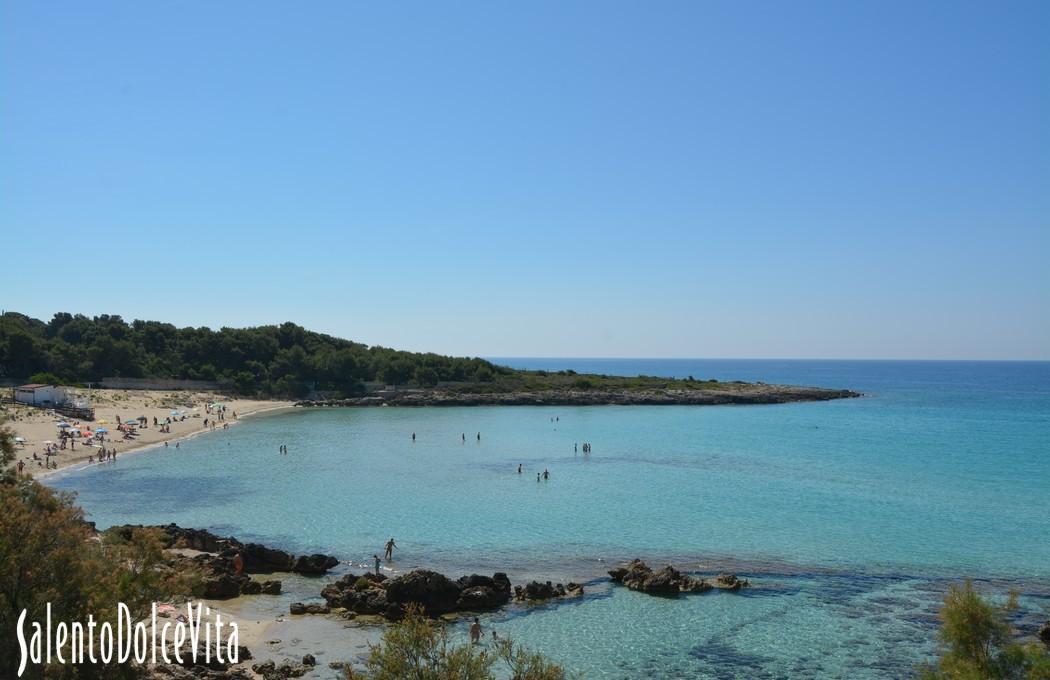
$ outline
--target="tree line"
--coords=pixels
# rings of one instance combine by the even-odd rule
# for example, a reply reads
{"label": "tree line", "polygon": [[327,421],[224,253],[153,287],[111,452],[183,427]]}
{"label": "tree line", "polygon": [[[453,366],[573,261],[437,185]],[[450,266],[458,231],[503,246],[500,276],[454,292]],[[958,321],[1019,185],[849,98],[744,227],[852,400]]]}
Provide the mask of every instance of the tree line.
{"label": "tree line", "polygon": [[227,381],[244,395],[304,396],[313,388],[350,395],[362,392],[366,382],[431,387],[441,382],[486,383],[515,371],[480,359],[401,351],[379,346],[370,346],[307,330],[291,322],[247,328],[176,327],[167,322],[137,320],[127,322],[119,315],[88,316],[61,312],[46,322],[15,312],[0,314],[0,377],[46,383],[83,384],[111,377]]}

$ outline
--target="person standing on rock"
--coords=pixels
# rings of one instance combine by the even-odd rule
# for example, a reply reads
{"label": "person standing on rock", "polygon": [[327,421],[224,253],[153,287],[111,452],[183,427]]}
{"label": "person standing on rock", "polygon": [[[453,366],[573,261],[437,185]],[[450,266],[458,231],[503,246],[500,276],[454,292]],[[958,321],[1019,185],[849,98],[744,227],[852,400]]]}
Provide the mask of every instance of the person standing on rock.
{"label": "person standing on rock", "polygon": [[478,617],[475,617],[473,623],[470,627],[470,636],[472,644],[479,644],[482,634],[482,629]]}
{"label": "person standing on rock", "polygon": [[378,555],[373,555],[374,560],[375,572],[376,576],[380,576],[380,569],[381,561]]}
{"label": "person standing on rock", "polygon": [[243,559],[239,552],[233,556],[232,561],[235,571],[237,575],[241,575],[243,573],[244,565]]}
{"label": "person standing on rock", "polygon": [[392,536],[386,544],[385,549],[385,558],[388,562],[392,560],[392,552],[395,547],[397,547],[393,537]]}

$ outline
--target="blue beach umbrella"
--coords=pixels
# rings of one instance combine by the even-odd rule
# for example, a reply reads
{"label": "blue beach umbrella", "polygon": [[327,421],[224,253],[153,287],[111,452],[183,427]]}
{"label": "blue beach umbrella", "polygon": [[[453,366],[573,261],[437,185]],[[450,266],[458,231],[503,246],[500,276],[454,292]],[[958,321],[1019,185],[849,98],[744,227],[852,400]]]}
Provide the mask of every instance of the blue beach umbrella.
{"label": "blue beach umbrella", "polygon": [[108,429],[104,427],[99,427],[95,429],[96,434],[97,433],[104,433],[108,432]]}

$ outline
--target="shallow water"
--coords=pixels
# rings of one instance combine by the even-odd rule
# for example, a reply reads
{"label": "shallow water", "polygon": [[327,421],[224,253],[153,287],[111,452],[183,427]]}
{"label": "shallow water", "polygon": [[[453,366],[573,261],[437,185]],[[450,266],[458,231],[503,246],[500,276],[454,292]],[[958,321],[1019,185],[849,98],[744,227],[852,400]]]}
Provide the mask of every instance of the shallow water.
{"label": "shallow water", "polygon": [[[736,407],[645,407],[378,409],[313,410],[260,416],[244,425],[99,467],[53,477],[49,483],[80,492],[80,501],[99,524],[179,522],[303,551],[325,551],[364,564],[392,534],[398,541],[395,570],[423,565],[451,572],[504,570],[515,579],[587,580],[599,578],[610,563],[637,556],[699,570],[732,569],[751,576],[756,588],[742,595],[717,594],[672,601],[649,598],[595,582],[582,601],[534,610],[511,609],[486,621],[593,677],[898,677],[933,652],[936,604],[949,581],[968,576],[985,579],[990,590],[1020,589],[1037,608],[1050,590],[1050,363],[876,362],[559,361],[507,360],[523,367],[814,384],[865,391],[865,398],[824,403]],[[582,441],[594,444],[590,456],[572,450]],[[552,479],[537,483],[536,473],[546,468]],[[289,444],[290,456],[276,454],[281,443]]]}

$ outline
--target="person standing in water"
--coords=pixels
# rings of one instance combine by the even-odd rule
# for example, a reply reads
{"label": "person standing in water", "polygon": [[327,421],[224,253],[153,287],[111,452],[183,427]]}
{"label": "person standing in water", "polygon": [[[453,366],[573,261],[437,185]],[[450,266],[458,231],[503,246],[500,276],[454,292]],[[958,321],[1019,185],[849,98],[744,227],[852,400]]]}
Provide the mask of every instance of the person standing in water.
{"label": "person standing in water", "polygon": [[481,440],[480,432],[478,432],[477,435],[477,441],[480,442]]}
{"label": "person standing in water", "polygon": [[522,474],[523,470],[522,468],[522,464],[519,463],[518,467],[517,472],[519,475]]}
{"label": "person standing in water", "polygon": [[413,432],[412,435],[412,442],[414,443],[416,440],[416,433]]}
{"label": "person standing in water", "polygon": [[461,433],[461,437],[464,444],[465,442],[465,433]]}
{"label": "person standing in water", "polygon": [[549,472],[546,468],[543,473],[543,477],[545,480],[549,479]]}
{"label": "person standing in water", "polygon": [[538,471],[537,473],[537,482],[540,482],[541,480],[541,475]]}
{"label": "person standing in water", "polygon": [[376,577],[380,575],[380,567],[381,561],[378,555],[373,554],[374,561],[374,565]]}
{"label": "person standing in water", "polygon": [[385,558],[388,562],[392,560],[392,552],[395,547],[397,547],[393,537],[392,536],[386,544],[385,549]]}
{"label": "person standing in water", "polygon": [[471,643],[475,644],[479,643],[482,635],[482,629],[478,617],[475,617],[473,623],[470,627],[470,633]]}

